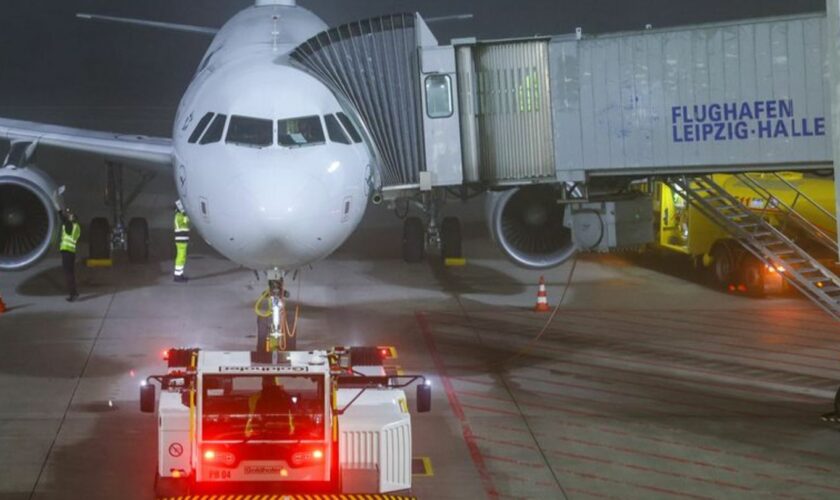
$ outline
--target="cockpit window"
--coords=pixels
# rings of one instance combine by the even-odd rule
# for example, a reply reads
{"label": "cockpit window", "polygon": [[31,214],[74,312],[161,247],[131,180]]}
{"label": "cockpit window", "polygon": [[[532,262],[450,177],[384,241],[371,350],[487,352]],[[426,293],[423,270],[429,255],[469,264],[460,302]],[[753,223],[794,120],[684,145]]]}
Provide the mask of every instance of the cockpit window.
{"label": "cockpit window", "polygon": [[325,121],[327,130],[329,137],[332,142],[343,144],[351,144],[351,140],[344,131],[334,115],[325,115]]}
{"label": "cockpit window", "polygon": [[223,134],[227,116],[222,114],[215,115],[216,116],[204,135],[200,140],[199,144],[203,145],[218,142],[221,140]]}
{"label": "cockpit window", "polygon": [[358,131],[353,124],[349,117],[347,117],[344,113],[340,112],[336,114],[338,118],[341,122],[344,127],[350,135],[354,143],[359,143],[363,141]]}
{"label": "cockpit window", "polygon": [[188,140],[189,143],[194,144],[198,141],[202,134],[213,117],[214,113],[208,111],[201,119],[198,123]]}
{"label": "cockpit window", "polygon": [[319,116],[309,116],[278,121],[278,141],[281,146],[290,147],[295,147],[320,144],[325,143],[325,136]]}
{"label": "cockpit window", "polygon": [[227,133],[226,142],[239,145],[254,147],[265,147],[273,145],[273,124],[271,120],[239,116],[234,115],[231,118]]}

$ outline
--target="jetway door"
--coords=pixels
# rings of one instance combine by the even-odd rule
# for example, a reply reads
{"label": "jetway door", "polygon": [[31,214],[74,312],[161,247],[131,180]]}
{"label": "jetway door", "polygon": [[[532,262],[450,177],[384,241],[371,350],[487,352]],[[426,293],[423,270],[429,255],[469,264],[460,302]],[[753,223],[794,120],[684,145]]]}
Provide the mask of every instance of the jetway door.
{"label": "jetway door", "polygon": [[493,184],[502,184],[507,181],[520,183],[524,181],[555,180],[555,173],[549,71],[549,40],[499,42],[462,46],[458,47],[458,74],[461,85],[459,96],[460,101],[465,178],[469,181],[479,180]]}

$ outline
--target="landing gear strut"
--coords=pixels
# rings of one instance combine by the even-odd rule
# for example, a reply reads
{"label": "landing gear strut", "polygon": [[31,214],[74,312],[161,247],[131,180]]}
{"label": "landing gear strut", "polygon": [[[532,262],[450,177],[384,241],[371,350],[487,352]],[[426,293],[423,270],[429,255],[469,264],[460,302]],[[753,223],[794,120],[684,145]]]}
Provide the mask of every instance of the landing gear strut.
{"label": "landing gear strut", "polygon": [[91,259],[110,259],[112,250],[120,250],[127,251],[131,263],[143,263],[148,261],[149,255],[149,227],[146,218],[132,218],[126,226],[125,221],[125,214],[126,210],[147,185],[156,175],[151,172],[142,172],[140,180],[131,192],[126,196],[124,190],[124,167],[120,164],[107,161],[107,182],[105,192],[105,203],[111,210],[111,225],[105,217],[94,218],[90,224],[89,253]]}
{"label": "landing gear strut", "polygon": [[285,300],[288,295],[284,287],[284,275],[276,273],[269,273],[275,275],[269,277],[269,287],[265,297],[269,306],[267,311],[263,312],[258,311],[257,332],[257,352],[267,352],[276,353],[280,351],[291,351],[296,350],[298,309],[295,310],[295,317],[290,325]]}

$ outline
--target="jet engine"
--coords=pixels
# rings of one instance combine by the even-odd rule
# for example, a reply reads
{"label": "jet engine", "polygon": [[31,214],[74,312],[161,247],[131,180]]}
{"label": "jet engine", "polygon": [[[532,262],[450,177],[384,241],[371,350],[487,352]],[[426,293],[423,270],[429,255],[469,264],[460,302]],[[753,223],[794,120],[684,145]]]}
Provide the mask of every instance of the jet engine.
{"label": "jet engine", "polygon": [[49,251],[55,242],[60,222],[58,212],[63,204],[61,197],[62,191],[57,188],[53,180],[41,170],[33,167],[19,168],[9,166],[0,169],[0,271],[7,271],[23,269],[34,264]]}
{"label": "jet engine", "polygon": [[486,211],[491,234],[494,240],[511,260],[519,266],[534,269],[545,269],[558,266],[573,256],[577,249],[572,240],[571,230],[564,225],[565,205],[558,203],[558,192],[551,186],[528,186],[508,190],[488,193],[486,203]]}

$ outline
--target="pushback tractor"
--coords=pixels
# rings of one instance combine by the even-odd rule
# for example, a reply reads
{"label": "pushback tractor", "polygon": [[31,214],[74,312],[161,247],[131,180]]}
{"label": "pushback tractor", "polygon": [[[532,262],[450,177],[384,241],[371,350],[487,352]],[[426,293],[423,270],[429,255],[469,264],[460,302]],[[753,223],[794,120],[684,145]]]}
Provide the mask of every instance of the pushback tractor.
{"label": "pushback tractor", "polygon": [[[429,412],[431,405],[431,384],[423,375],[389,375],[383,364],[386,350],[375,347],[355,347],[315,351],[260,352],[176,349],[166,350],[167,373],[148,377],[141,385],[140,402],[142,412],[153,413],[157,405],[158,453],[155,488],[156,497],[177,497],[195,494],[254,494],[307,495],[352,493],[402,495],[411,492],[412,423],[404,388],[417,384],[416,412]],[[158,384],[161,388],[159,399],[155,395]]]}

